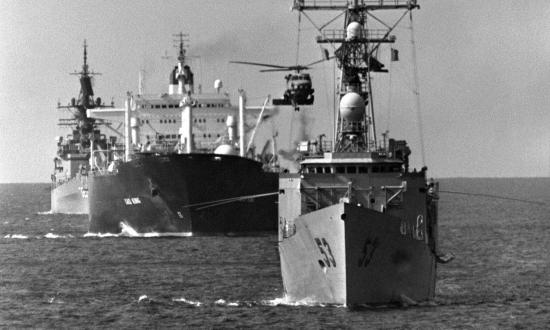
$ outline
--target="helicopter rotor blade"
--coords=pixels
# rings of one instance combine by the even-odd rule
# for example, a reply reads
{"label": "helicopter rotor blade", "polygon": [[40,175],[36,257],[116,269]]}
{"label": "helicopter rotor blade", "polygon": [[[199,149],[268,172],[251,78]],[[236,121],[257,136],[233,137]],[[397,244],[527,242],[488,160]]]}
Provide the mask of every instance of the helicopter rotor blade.
{"label": "helicopter rotor blade", "polygon": [[311,66],[322,62],[327,61],[335,57],[333,56],[331,57],[327,58],[329,59],[324,59],[324,58],[320,60],[315,61],[306,65],[307,66]]}
{"label": "helicopter rotor blade", "polygon": [[262,72],[274,72],[291,71],[295,71],[295,69],[291,68],[278,68],[276,69],[263,69],[259,71]]}
{"label": "helicopter rotor blade", "polygon": [[275,68],[282,69],[288,69],[288,67],[286,66],[276,65],[260,63],[255,62],[237,61],[230,61],[229,63],[241,64],[250,65],[262,66]]}
{"label": "helicopter rotor blade", "polygon": [[298,71],[306,70],[310,69],[309,66],[295,65],[297,66],[291,66],[287,68],[290,70]]}
{"label": "helicopter rotor blade", "polygon": [[315,61],[306,65],[307,67],[308,65],[308,67],[325,61],[329,61],[335,58],[334,54],[333,56],[331,56],[324,58],[320,60]]}

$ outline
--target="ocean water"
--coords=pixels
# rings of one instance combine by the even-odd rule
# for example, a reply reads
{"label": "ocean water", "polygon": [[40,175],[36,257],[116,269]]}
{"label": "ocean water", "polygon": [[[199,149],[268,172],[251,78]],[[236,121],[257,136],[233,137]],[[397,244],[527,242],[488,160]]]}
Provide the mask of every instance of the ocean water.
{"label": "ocean water", "polygon": [[55,215],[49,213],[49,184],[0,184],[0,328],[281,328],[518,328],[523,329],[550,328],[550,178],[536,179],[441,179],[441,190],[500,196],[542,202],[538,204],[490,197],[441,193],[439,230],[441,250],[456,254],[452,263],[438,266],[437,295],[433,302],[419,306],[390,306],[352,310],[344,307],[286,303],[279,271],[276,234],[259,237],[102,237],[87,235],[87,217],[78,215]]}

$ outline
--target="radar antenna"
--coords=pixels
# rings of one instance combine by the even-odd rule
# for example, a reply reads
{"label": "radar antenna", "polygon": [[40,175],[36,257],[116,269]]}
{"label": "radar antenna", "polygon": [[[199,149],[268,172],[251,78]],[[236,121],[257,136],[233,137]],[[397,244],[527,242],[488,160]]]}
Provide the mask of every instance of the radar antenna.
{"label": "radar antenna", "polygon": [[[367,152],[376,151],[378,147],[374,114],[372,86],[372,73],[389,72],[376,57],[379,48],[382,44],[395,42],[396,38],[391,33],[403,18],[413,10],[419,8],[415,0],[380,0],[376,1],[360,0],[349,1],[345,0],[326,1],[322,2],[313,0],[294,0],[293,8],[301,13],[305,11],[326,10],[341,11],[344,15],[344,28],[336,29],[327,27],[331,22],[323,25],[318,29],[321,35],[316,38],[318,43],[330,43],[335,50],[334,54],[340,73],[339,93],[340,97],[340,108],[336,116],[335,152],[342,152],[352,151],[357,152]],[[387,24],[381,19],[375,16],[372,11],[404,9],[404,13],[392,24]],[[367,21],[381,25],[378,29],[367,27]]]}

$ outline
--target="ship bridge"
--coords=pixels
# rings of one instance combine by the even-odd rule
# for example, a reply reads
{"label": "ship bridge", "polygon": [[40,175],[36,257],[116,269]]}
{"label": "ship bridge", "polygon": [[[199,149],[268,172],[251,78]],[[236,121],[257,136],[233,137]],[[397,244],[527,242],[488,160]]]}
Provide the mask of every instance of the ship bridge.
{"label": "ship bridge", "polygon": [[396,159],[390,159],[385,157],[385,155],[376,152],[354,153],[350,152],[344,153],[336,152],[324,153],[323,158],[310,158],[306,159],[301,162],[301,172],[308,174],[356,174],[379,173],[399,173],[403,171],[403,161]]}

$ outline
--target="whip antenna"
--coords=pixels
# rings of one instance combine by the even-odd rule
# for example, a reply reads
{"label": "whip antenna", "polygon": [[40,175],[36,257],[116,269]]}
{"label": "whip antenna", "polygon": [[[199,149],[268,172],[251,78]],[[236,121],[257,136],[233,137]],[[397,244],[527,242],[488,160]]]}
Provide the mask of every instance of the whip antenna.
{"label": "whip antenna", "polygon": [[417,124],[419,132],[420,145],[422,161],[422,166],[425,166],[425,152],[423,136],[423,131],[421,111],[420,95],[419,86],[419,79],[417,63],[416,48],[414,33],[413,20],[412,15],[412,11],[409,11],[409,17],[411,36],[411,46],[413,66],[414,84],[414,88],[413,92],[415,95],[415,102],[417,118]]}

